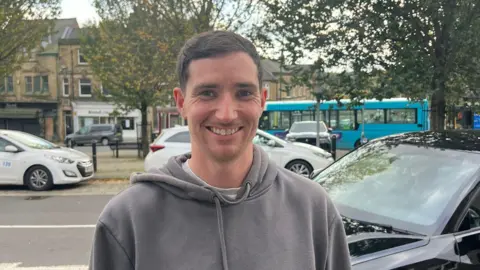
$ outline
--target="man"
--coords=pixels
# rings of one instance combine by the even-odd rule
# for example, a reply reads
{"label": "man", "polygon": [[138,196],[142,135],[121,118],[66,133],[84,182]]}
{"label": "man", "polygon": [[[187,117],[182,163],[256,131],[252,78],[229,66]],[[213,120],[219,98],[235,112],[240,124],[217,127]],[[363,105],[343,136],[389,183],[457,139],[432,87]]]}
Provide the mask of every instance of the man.
{"label": "man", "polygon": [[167,164],[145,174],[134,174],[131,178],[132,186],[113,198],[106,206],[99,219],[95,233],[90,265],[90,269],[138,269],[181,270],[185,269],[260,270],[324,269],[339,270],[350,269],[349,256],[344,229],[339,215],[326,193],[320,185],[275,165],[264,151],[252,143],[266,100],[266,89],[260,89],[262,74],[259,57],[254,46],[247,40],[231,32],[215,31],[197,35],[187,42],[179,56],[177,70],[181,87],[174,89],[174,95],[179,112],[187,120],[191,138],[191,153],[171,158]]}

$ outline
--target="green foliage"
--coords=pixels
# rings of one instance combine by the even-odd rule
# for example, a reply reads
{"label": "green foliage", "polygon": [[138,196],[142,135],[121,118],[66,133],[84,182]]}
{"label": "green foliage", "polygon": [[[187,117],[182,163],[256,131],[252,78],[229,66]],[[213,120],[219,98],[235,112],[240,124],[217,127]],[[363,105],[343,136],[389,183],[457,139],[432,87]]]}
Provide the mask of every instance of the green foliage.
{"label": "green foliage", "polygon": [[[480,49],[480,6],[476,0],[427,0],[417,1],[381,0],[332,0],[326,1],[304,0],[261,0],[268,12],[264,30],[272,34],[259,34],[264,42],[271,43],[278,37],[288,54],[291,64],[296,64],[298,60],[313,55],[319,56],[313,70],[323,72],[332,68],[340,68],[347,71],[334,76],[341,81],[341,87],[335,90],[352,98],[386,98],[400,94],[415,99],[432,98],[433,115],[436,117],[432,123],[434,129],[442,129],[446,96],[455,98],[478,88],[479,78],[478,73]],[[326,80],[320,83],[330,83]]]}
{"label": "green foliage", "polygon": [[32,50],[40,47],[42,39],[47,37],[53,24],[53,20],[59,15],[60,9],[60,0],[0,0],[0,79],[16,70],[29,56]]}

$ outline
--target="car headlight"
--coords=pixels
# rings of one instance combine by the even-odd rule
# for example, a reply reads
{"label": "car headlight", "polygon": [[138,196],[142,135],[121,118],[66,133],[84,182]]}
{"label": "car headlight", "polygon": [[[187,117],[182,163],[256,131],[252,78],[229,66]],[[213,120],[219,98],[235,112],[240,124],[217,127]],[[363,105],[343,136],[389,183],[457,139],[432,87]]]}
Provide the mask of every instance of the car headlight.
{"label": "car headlight", "polygon": [[329,152],[328,154],[326,153],[321,152],[313,151],[314,154],[322,158],[328,159],[332,157],[332,156]]}
{"label": "car headlight", "polygon": [[68,158],[63,157],[59,156],[57,156],[45,155],[45,157],[49,158],[56,161],[60,163],[65,163],[70,164],[74,163],[74,161]]}

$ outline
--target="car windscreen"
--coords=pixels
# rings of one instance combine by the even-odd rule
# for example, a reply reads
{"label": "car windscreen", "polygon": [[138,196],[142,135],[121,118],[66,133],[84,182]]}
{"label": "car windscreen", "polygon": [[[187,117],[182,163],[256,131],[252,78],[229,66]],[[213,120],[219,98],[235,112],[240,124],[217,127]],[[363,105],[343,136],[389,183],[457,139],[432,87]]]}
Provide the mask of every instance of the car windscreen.
{"label": "car windscreen", "polygon": [[[297,122],[293,123],[289,131],[289,132],[293,133],[310,132],[316,132],[316,122]],[[327,131],[325,126],[321,121],[320,126],[320,132],[325,132]]]}
{"label": "car windscreen", "polygon": [[370,219],[375,218],[377,222],[386,223],[395,227],[407,230],[416,229],[418,233],[430,234],[450,201],[457,199],[459,193],[480,167],[480,155],[472,152],[419,147],[414,145],[405,144],[389,145],[383,142],[374,142],[351,153],[321,172],[314,180],[322,185],[327,191],[335,204],[346,209],[358,216],[352,218],[368,217]]}
{"label": "car windscreen", "polygon": [[7,132],[6,135],[10,138],[22,144],[34,149],[55,149],[60,148],[60,147],[48,141],[43,139],[26,133],[16,132]]}

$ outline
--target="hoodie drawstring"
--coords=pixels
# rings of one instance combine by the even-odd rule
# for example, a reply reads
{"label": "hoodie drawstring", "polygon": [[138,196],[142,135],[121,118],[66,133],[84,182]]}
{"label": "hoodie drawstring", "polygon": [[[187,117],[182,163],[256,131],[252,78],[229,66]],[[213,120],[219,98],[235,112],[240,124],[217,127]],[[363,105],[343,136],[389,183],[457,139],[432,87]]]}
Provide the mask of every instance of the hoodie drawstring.
{"label": "hoodie drawstring", "polygon": [[231,201],[227,199],[220,194],[215,192],[215,194],[213,198],[215,203],[217,215],[218,229],[220,240],[221,247],[222,261],[223,270],[228,270],[228,262],[226,245],[224,228],[223,221],[223,217],[220,199],[221,199],[229,204],[237,204],[241,202],[247,198],[250,192],[250,183],[246,183],[246,189],[244,193],[240,199],[233,201]]}

